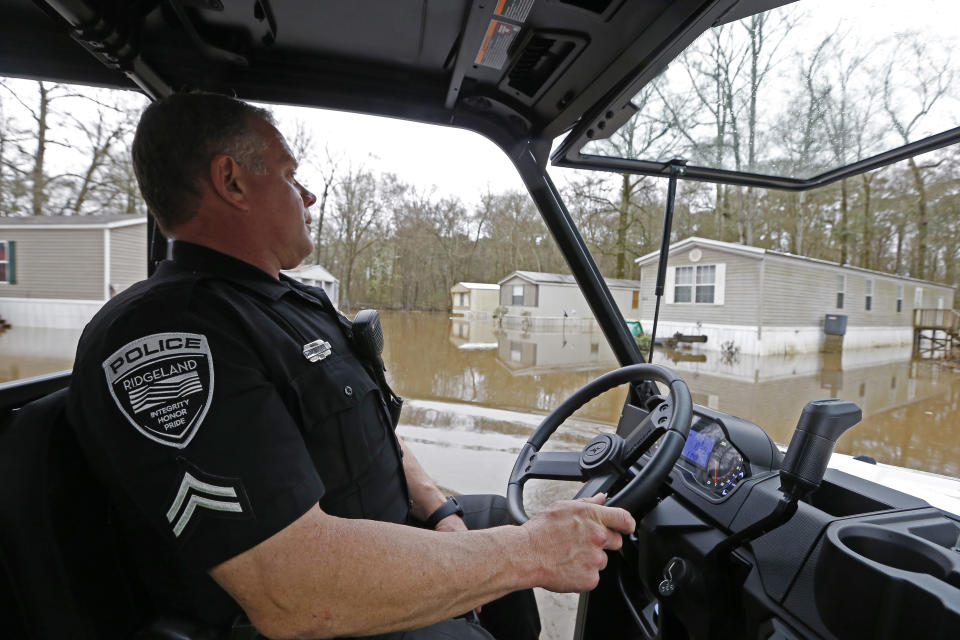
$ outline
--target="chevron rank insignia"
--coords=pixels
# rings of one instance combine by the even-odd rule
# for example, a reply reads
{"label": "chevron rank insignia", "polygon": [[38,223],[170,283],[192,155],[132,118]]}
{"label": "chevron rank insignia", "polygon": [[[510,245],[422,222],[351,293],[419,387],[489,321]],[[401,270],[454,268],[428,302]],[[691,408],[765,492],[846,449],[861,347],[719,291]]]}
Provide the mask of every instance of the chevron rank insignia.
{"label": "chevron rank insignia", "polygon": [[171,526],[174,536],[179,538],[191,521],[199,516],[200,510],[206,509],[224,515],[252,515],[247,497],[239,480],[215,476],[204,473],[191,464],[189,469],[185,471],[174,498],[166,514],[166,519]]}
{"label": "chevron rank insignia", "polygon": [[160,444],[182,449],[190,443],[207,413],[212,396],[214,379],[211,353],[205,336],[191,333],[160,333],[137,339],[121,347],[102,363],[109,391],[121,413],[141,434]]}

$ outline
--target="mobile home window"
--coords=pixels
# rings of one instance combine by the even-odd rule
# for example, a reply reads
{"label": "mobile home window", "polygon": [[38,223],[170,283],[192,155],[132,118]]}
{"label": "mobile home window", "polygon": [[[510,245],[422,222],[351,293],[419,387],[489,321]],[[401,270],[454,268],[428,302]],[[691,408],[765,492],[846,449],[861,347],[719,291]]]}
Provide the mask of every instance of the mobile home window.
{"label": "mobile home window", "polygon": [[897,285],[897,291],[896,312],[902,312],[903,300],[903,285]]}
{"label": "mobile home window", "polygon": [[460,293],[458,294],[459,298],[458,306],[467,306],[467,294],[465,293]]}
{"label": "mobile home window", "polygon": [[674,301],[678,303],[686,303],[692,301],[692,293],[694,278],[694,266],[680,266],[676,268]]}
{"label": "mobile home window", "polygon": [[517,306],[522,306],[524,301],[524,286],[521,284],[517,285],[512,285],[512,305]]}
{"label": "mobile home window", "polygon": [[840,274],[837,278],[837,284],[836,307],[838,309],[843,309],[844,304],[845,286],[845,275]]}
{"label": "mobile home window", "polygon": [[715,265],[702,265],[696,267],[696,292],[695,301],[698,303],[707,303],[712,304],[714,300],[716,269]]}
{"label": "mobile home window", "polygon": [[10,283],[9,274],[9,250],[8,241],[0,241],[0,283]]}
{"label": "mobile home window", "polygon": [[873,287],[873,281],[869,279],[865,281],[865,310],[869,311],[872,309]]}
{"label": "mobile home window", "polygon": [[686,303],[693,302],[698,303],[713,304],[715,300],[716,288],[716,265],[700,265],[696,266],[676,266],[674,289],[674,303]]}

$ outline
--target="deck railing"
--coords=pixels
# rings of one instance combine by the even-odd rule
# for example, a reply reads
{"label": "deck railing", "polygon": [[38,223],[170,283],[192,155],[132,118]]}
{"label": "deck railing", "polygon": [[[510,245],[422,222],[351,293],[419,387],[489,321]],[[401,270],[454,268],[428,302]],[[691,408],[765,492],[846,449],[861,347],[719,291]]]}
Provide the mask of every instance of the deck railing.
{"label": "deck railing", "polygon": [[914,309],[913,324],[914,328],[935,329],[939,329],[955,335],[960,329],[960,313],[952,309]]}

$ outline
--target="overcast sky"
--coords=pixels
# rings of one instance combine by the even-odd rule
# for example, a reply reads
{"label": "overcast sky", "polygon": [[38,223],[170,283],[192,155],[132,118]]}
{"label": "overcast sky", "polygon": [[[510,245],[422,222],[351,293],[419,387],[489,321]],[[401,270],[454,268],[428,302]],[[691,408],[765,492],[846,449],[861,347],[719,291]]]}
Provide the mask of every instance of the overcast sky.
{"label": "overcast sky", "polygon": [[334,152],[338,152],[355,165],[360,164],[375,170],[395,173],[404,181],[425,189],[435,188],[437,194],[458,196],[467,204],[477,203],[481,194],[489,190],[495,192],[511,189],[525,190],[523,184],[508,158],[496,145],[478,134],[455,128],[422,124],[396,119],[314,109],[274,106],[270,107],[281,121],[282,132],[289,137],[293,134],[295,120],[302,120],[311,127],[315,144],[321,154],[325,144]]}

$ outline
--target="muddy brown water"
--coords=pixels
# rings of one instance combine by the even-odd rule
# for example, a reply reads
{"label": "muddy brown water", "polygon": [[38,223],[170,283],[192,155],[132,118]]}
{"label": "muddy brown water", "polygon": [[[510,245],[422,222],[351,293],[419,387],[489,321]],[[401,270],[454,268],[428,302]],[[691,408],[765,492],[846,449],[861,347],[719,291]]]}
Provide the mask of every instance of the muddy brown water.
{"label": "muddy brown water", "polygon": [[[384,359],[392,386],[406,401],[399,431],[443,489],[458,493],[503,493],[516,454],[542,418],[574,391],[617,364],[600,331],[571,326],[538,333],[499,329],[492,320],[467,320],[440,313],[390,312],[382,314],[386,340]],[[911,360],[909,347],[849,351],[843,354],[813,354],[767,357],[689,350],[658,352],[654,361],[677,369],[688,383],[695,402],[751,420],[765,429],[778,444],[788,443],[804,404],[816,398],[838,397],[856,402],[863,410],[864,420],[838,440],[837,452],[866,455],[880,462],[956,477],[960,476],[960,373],[943,364]],[[0,382],[70,368],[80,331],[15,328],[0,336]],[[626,392],[622,388],[604,394],[581,409],[558,432],[547,448],[575,450],[616,423]],[[571,638],[577,603],[576,597],[538,591],[546,640]],[[555,499],[572,496],[578,487],[535,480],[528,485],[525,505],[532,512]]]}
{"label": "muddy brown water", "polygon": [[[911,360],[909,346],[851,351],[841,354],[805,354],[790,356],[723,355],[714,351],[657,351],[654,361],[676,369],[687,381],[695,402],[759,423],[778,444],[788,443],[805,403],[818,398],[837,397],[855,402],[863,409],[863,421],[840,438],[836,450],[841,453],[870,456],[877,461],[951,476],[960,476],[960,373],[942,363]],[[572,330],[536,333],[499,329],[492,320],[468,320],[427,313],[384,313],[385,361],[391,381],[408,402],[403,424],[419,434],[445,432],[447,437],[433,436],[447,447],[468,450],[503,447],[505,437],[525,440],[539,420],[579,387],[618,365],[600,332]],[[626,391],[622,389],[608,392],[577,413],[571,428],[558,431],[563,446],[583,445],[594,434],[616,423]],[[463,465],[460,470],[467,473],[474,467]],[[490,440],[472,438],[485,433]],[[475,470],[486,470],[489,465],[478,465]]]}

